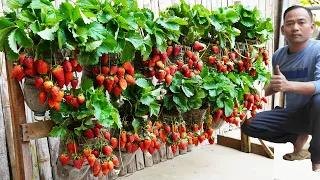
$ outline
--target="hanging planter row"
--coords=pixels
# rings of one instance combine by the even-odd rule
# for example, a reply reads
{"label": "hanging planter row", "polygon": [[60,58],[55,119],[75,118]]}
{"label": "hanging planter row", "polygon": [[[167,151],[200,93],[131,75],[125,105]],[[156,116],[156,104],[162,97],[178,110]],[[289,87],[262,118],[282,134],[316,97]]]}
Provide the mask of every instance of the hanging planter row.
{"label": "hanging planter row", "polygon": [[93,176],[106,175],[121,167],[123,171],[129,165],[118,160],[123,158],[118,152],[135,155],[136,151],[153,154],[161,151],[161,147],[174,152],[185,151],[193,145],[197,145],[207,139],[210,143],[214,142],[213,131],[226,122],[238,126],[246,117],[244,112],[250,111],[253,117],[266,101],[254,87],[255,82],[266,83],[270,78],[270,73],[267,68],[269,59],[265,44],[271,38],[273,30],[270,18],[264,19],[256,8],[237,5],[210,11],[201,5],[190,6],[183,1],[166,9],[155,19],[153,12],[148,9],[139,9],[136,1],[98,1],[94,3],[84,0],[63,3],[55,9],[51,1],[42,0],[21,3],[9,1],[8,6],[19,11],[6,12],[4,17],[0,17],[0,51],[6,51],[6,58],[16,64],[10,76],[24,83],[24,97],[29,108],[41,115],[49,110],[51,120],[56,123],[49,136],[59,136],[66,144],[60,148],[61,155],[59,159],[61,165],[73,164],[74,168],[91,167]]}

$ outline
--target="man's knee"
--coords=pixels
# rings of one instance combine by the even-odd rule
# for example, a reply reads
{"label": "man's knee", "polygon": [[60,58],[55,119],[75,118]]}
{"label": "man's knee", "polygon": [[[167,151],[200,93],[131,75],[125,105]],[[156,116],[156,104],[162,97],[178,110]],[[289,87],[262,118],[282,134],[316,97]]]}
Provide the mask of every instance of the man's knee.
{"label": "man's knee", "polygon": [[[241,131],[246,135],[251,136],[248,134],[250,134],[248,126],[249,126],[247,122],[244,122],[241,126]],[[248,121],[247,119],[246,121]]]}

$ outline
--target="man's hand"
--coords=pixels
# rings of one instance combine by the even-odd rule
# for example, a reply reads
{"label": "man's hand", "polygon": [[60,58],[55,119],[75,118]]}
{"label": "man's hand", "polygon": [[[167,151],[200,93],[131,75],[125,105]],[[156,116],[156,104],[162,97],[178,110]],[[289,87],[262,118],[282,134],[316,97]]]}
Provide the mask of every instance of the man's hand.
{"label": "man's hand", "polygon": [[290,84],[288,80],[286,78],[280,71],[278,64],[275,69],[275,75],[272,76],[271,79],[270,83],[273,90],[279,92],[283,92],[290,91]]}

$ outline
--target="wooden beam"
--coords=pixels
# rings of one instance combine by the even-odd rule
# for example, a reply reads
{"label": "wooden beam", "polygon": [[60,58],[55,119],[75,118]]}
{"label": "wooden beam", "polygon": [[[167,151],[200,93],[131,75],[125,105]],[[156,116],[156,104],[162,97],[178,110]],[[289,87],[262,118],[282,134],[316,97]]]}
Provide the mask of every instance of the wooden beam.
{"label": "wooden beam", "polygon": [[30,123],[21,124],[22,130],[22,135],[23,141],[28,141],[37,139],[45,137],[48,137],[48,135],[52,129],[54,125],[55,125],[53,121],[49,120],[45,120],[47,121],[43,121]]}
{"label": "wooden beam", "polygon": [[241,141],[240,139],[241,143],[241,151],[243,152],[247,152],[247,153],[251,152],[251,148],[250,137],[246,135],[241,131]]}
{"label": "wooden beam", "polygon": [[[234,138],[230,137],[226,137],[224,136],[218,135],[217,140],[217,144],[220,145],[231,148],[235,149],[240,151],[241,149],[241,140],[239,139]],[[262,145],[254,143],[250,143],[251,149],[251,153],[267,157],[273,159],[273,158],[269,156]],[[270,147],[268,147],[272,153],[273,151],[274,153],[274,148]]]}
{"label": "wooden beam", "polygon": [[8,87],[10,106],[12,121],[12,126],[14,141],[15,160],[16,170],[16,180],[28,180],[32,179],[32,169],[33,169],[31,156],[30,155],[31,151],[30,150],[29,142],[23,142],[21,135],[21,128],[20,124],[26,123],[26,119],[24,101],[23,94],[18,81],[10,78],[10,73],[14,66],[12,62],[6,58],[6,67],[7,71]]}
{"label": "wooden beam", "polygon": [[263,148],[267,154],[271,159],[274,159],[274,155],[273,150],[270,150],[272,149],[265,145],[265,143],[260,139],[258,139],[261,144]]}

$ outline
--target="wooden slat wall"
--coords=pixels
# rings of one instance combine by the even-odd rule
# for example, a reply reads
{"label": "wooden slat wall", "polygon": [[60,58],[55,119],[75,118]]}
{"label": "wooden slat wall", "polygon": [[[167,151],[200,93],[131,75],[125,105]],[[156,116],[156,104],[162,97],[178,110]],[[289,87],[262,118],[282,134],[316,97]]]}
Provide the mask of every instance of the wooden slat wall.
{"label": "wooden slat wall", "polygon": [[[8,98],[6,73],[3,70],[0,74],[0,100],[0,109],[3,111],[0,114],[0,136],[3,137],[4,132],[6,135],[6,139],[0,137],[0,147],[8,147],[9,155],[8,157],[2,153],[4,149],[0,149],[0,156],[2,159],[2,165],[0,169],[1,175],[1,179],[8,179],[9,175],[9,171],[7,170],[10,166],[12,172],[11,176],[15,177],[15,169],[14,152],[10,111],[8,105],[9,101]],[[42,139],[31,141],[30,145],[34,151],[30,153],[33,160],[33,167],[32,171],[34,175],[33,179],[58,179],[56,172],[56,163],[58,155],[57,149],[59,146],[59,140],[52,138],[42,138]],[[158,11],[163,10],[167,7],[180,2],[180,0],[137,0],[140,8],[147,8],[152,9],[156,17],[158,17]],[[265,17],[273,17],[273,11],[274,7],[277,3],[277,0],[241,0],[240,2],[245,5],[253,5],[257,6]],[[232,5],[238,0],[184,0],[191,5],[202,4],[210,10],[212,10],[221,7]],[[32,112],[31,112],[26,105],[26,112],[27,122],[33,122],[34,120]],[[271,53],[274,51],[273,46],[273,39],[268,44],[267,48]],[[0,52],[0,68],[5,70],[3,57]],[[3,11],[1,7],[5,6],[5,0],[0,0],[0,16]],[[298,2],[298,0],[288,0],[290,5]],[[265,110],[271,109],[273,105],[270,103],[265,108]],[[56,0],[54,5],[58,6],[62,0]],[[262,89],[262,85],[257,85],[261,91]],[[11,164],[8,166],[9,158]],[[51,168],[51,170],[47,170]]]}

